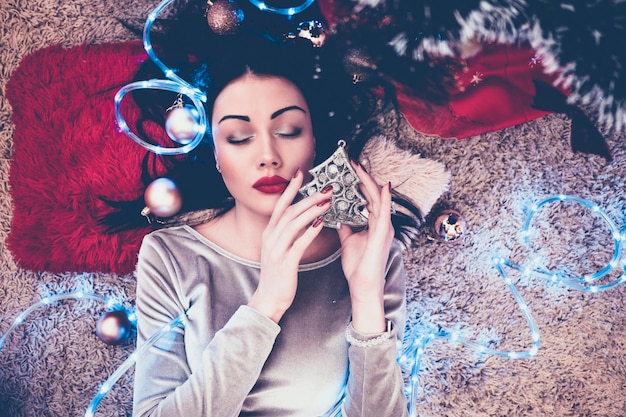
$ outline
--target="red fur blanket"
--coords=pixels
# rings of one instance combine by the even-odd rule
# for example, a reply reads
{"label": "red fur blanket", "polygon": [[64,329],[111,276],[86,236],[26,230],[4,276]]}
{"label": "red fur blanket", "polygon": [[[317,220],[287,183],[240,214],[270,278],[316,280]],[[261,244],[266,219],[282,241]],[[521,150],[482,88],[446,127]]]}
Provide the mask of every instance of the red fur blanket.
{"label": "red fur blanket", "polygon": [[14,125],[14,149],[9,176],[13,210],[11,230],[7,238],[7,246],[20,266],[27,269],[56,272],[77,271],[128,273],[133,270],[139,245],[147,229],[109,235],[96,221],[109,209],[100,197],[116,200],[134,199],[141,195],[140,167],[145,151],[115,129],[113,98],[118,89],[129,82],[146,56],[140,43],[127,43],[77,47],[66,50],[56,46],[40,50],[22,60],[6,87],[6,94],[13,109],[12,118]]}
{"label": "red fur blanket", "polygon": [[[149,228],[127,232],[108,234],[97,222],[109,208],[101,199],[130,200],[138,198],[144,191],[140,178],[141,161],[146,151],[115,129],[113,98],[118,89],[131,81],[140,64],[147,58],[139,42],[74,47],[70,49],[49,47],[24,58],[6,87],[6,94],[13,109],[12,120],[15,126],[14,150],[9,179],[13,206],[12,227],[6,243],[21,268],[54,272],[77,271],[127,273],[132,272],[141,240]],[[453,98],[448,107],[430,107],[400,91],[400,107],[416,130],[446,137],[466,137],[520,123],[545,114],[531,108],[533,89],[531,79],[539,69],[531,70],[528,63],[533,51],[508,49],[497,51],[487,50],[481,57],[469,63],[471,70],[466,75],[468,88]],[[479,71],[483,88],[471,82],[474,73]]]}

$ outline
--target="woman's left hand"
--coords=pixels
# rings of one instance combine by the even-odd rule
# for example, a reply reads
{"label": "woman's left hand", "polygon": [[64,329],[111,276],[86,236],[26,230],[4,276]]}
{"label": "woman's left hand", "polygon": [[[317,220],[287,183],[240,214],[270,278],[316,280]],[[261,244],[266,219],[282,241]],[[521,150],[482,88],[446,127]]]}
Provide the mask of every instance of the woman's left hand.
{"label": "woman's left hand", "polygon": [[385,327],[384,306],[384,288],[387,262],[394,235],[394,230],[391,221],[391,195],[390,184],[380,187],[370,175],[359,165],[352,163],[361,181],[361,190],[368,203],[366,207],[369,213],[368,218],[368,228],[358,232],[353,232],[350,226],[342,225],[338,232],[342,247],[342,267],[348,282],[352,301],[353,327],[358,331],[365,333],[378,333],[384,331]]}

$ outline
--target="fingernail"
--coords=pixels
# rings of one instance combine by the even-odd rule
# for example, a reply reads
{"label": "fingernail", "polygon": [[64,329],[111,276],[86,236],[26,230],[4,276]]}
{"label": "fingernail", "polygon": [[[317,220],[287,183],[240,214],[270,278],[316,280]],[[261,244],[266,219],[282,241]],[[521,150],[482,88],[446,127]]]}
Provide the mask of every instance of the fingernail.
{"label": "fingernail", "polygon": [[391,191],[392,185],[391,187],[391,182],[388,182],[387,187],[388,185],[388,190]]}
{"label": "fingernail", "polygon": [[313,222],[312,227],[318,227],[323,221],[322,217],[319,217]]}
{"label": "fingernail", "polygon": [[329,199],[327,199],[317,204],[318,207],[321,207],[329,203],[330,203],[331,200]]}
{"label": "fingernail", "polygon": [[325,187],[321,190],[321,194],[322,193],[324,194],[329,192],[335,188],[331,185],[329,185]]}
{"label": "fingernail", "polygon": [[297,178],[295,177],[299,174],[300,170],[298,167],[293,175],[293,178]]}

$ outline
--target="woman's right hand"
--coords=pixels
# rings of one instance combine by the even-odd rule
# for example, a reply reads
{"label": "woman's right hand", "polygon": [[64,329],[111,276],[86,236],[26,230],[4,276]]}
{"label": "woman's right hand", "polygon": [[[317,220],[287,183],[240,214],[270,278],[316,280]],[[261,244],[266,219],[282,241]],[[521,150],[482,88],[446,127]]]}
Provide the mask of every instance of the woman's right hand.
{"label": "woman's right hand", "polygon": [[295,297],[297,286],[298,267],[305,251],[322,230],[321,215],[329,208],[332,188],[323,190],[311,196],[294,203],[304,177],[302,172],[298,170],[277,202],[262,238],[260,281],[256,290],[249,301],[248,305],[271,318],[274,322],[278,323],[284,313],[291,305]]}

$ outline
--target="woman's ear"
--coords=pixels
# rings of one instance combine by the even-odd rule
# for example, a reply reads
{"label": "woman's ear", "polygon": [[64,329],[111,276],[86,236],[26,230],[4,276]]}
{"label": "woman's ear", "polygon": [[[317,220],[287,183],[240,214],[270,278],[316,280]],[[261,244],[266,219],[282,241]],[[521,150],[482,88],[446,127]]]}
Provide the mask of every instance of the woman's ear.
{"label": "woman's ear", "polygon": [[214,146],[213,149],[213,151],[215,163],[216,170],[221,174],[221,168],[219,164],[219,160],[218,158],[217,151]]}

